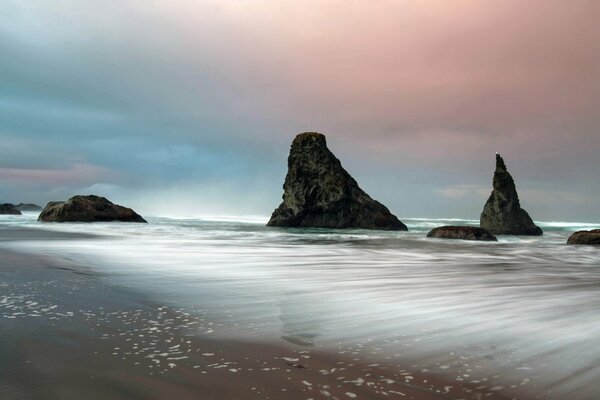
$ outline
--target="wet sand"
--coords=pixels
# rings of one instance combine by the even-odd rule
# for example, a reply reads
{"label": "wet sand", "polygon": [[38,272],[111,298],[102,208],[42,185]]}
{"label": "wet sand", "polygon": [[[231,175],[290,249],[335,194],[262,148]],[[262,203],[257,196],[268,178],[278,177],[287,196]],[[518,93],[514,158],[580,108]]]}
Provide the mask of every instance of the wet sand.
{"label": "wet sand", "polygon": [[[494,387],[483,382],[475,383],[457,382],[455,378],[419,370],[419,363],[413,360],[395,360],[389,363],[369,363],[362,357],[316,351],[312,348],[293,344],[286,347],[219,339],[215,334],[215,321],[209,316],[160,303],[138,292],[109,283],[98,273],[66,259],[35,256],[0,249],[0,399],[306,399],[479,399],[543,398],[526,392],[521,388]],[[56,233],[37,233],[39,240],[51,239]]]}

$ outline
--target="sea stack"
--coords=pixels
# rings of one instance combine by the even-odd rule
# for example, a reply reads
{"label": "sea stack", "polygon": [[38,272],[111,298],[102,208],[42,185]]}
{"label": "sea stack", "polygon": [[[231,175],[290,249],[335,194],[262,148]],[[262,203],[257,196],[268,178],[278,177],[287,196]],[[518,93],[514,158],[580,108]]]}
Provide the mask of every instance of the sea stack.
{"label": "sea stack", "polygon": [[93,195],[83,196],[75,196],[64,202],[49,202],[37,219],[43,222],[108,222],[112,221],[127,222],[146,222],[142,217],[129,208],[114,204],[105,198]]}
{"label": "sea stack", "polygon": [[16,208],[13,204],[7,203],[2,203],[4,204],[0,204],[0,215],[22,215],[21,211]]}
{"label": "sea stack", "polygon": [[328,148],[324,134],[307,132],[296,136],[292,143],[288,161],[288,170],[283,187],[284,191],[282,204],[273,212],[267,226],[290,227],[349,228],[391,230],[407,230],[406,226],[383,205],[373,199],[359,187],[357,183],[342,166],[340,162]]}
{"label": "sea stack", "polygon": [[519,199],[513,179],[508,172],[504,161],[500,155],[496,153],[496,167],[493,179],[493,190],[483,209],[480,219],[480,226],[497,235],[543,235],[542,229],[535,225],[527,212],[521,208]]}

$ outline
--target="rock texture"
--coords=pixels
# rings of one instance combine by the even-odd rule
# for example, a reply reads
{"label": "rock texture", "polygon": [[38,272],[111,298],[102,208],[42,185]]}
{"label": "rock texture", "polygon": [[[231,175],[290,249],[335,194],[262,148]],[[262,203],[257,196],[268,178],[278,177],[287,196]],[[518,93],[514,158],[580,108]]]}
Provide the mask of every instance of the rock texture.
{"label": "rock texture", "polygon": [[3,203],[5,204],[0,204],[0,215],[21,215],[21,211],[16,208],[13,204],[7,203]]}
{"label": "rock texture", "polygon": [[600,229],[594,229],[596,230],[584,231],[579,231],[572,234],[568,239],[567,244],[571,244],[594,245],[600,245]]}
{"label": "rock texture", "polygon": [[479,227],[461,226],[442,226],[431,230],[427,235],[428,238],[457,239],[465,240],[488,241],[497,241],[497,238],[487,230]]}
{"label": "rock texture", "polygon": [[42,209],[42,207],[38,205],[34,204],[29,204],[21,203],[17,205],[14,207],[21,211],[41,211]]}
{"label": "rock texture", "polygon": [[521,208],[519,199],[513,179],[508,172],[504,161],[500,155],[496,153],[496,167],[493,179],[493,190],[483,209],[480,219],[480,226],[497,235],[543,235],[542,229],[536,226],[526,211]]}
{"label": "rock texture", "polygon": [[37,220],[44,222],[106,222],[110,221],[131,222],[146,222],[143,218],[131,209],[114,204],[105,198],[92,195],[87,196],[75,196],[64,202],[50,202],[43,210]]}
{"label": "rock texture", "polygon": [[267,226],[296,227],[353,228],[391,230],[407,230],[406,226],[383,205],[373,199],[359,187],[357,183],[342,166],[340,162],[327,147],[325,136],[319,133],[307,132],[298,135],[293,141],[288,160],[288,171],[284,184],[283,202],[272,214]]}

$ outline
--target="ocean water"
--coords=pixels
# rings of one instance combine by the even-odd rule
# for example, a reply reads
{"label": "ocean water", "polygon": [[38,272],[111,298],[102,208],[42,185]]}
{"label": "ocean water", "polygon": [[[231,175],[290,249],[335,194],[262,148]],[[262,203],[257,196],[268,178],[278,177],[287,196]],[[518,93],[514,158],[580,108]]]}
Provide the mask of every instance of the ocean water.
{"label": "ocean water", "polygon": [[478,220],[402,218],[410,232],[266,228],[266,218],[148,218],[149,224],[100,223],[94,224],[39,224],[34,213],[20,216],[0,216],[0,226],[4,226],[96,234],[92,238],[44,240],[26,236],[0,242],[2,247],[29,253],[62,257],[96,271],[110,282],[140,291],[164,303],[207,315],[214,323],[214,336],[297,346],[348,355],[375,363],[402,360],[421,370],[443,374],[458,381],[495,385],[489,390],[502,390],[502,385],[530,387],[550,398],[589,399],[600,393],[600,247],[565,245],[568,236],[576,230],[600,228],[600,224],[553,222],[538,222],[545,234],[541,237],[500,236],[498,243],[426,239],[425,234],[433,227],[445,225],[478,225]]}

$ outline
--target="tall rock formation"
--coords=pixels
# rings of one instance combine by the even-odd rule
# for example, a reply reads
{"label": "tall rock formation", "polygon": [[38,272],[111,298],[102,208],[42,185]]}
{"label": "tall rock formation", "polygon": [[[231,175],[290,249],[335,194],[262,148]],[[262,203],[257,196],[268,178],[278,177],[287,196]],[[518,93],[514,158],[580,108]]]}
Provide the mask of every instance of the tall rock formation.
{"label": "tall rock formation", "polygon": [[383,205],[373,199],[359,187],[357,183],[342,166],[340,162],[327,147],[325,136],[319,133],[308,132],[297,135],[293,141],[288,160],[288,171],[284,184],[283,202],[272,214],[267,226],[296,227],[353,228],[391,230],[407,230],[406,226]]}
{"label": "tall rock formation", "polygon": [[107,222],[111,221],[130,222],[146,222],[142,217],[129,208],[114,204],[105,198],[92,195],[87,196],[75,196],[64,202],[49,202],[37,219],[43,222]]}
{"label": "tall rock formation", "polygon": [[480,219],[480,226],[497,235],[543,235],[542,229],[536,226],[527,212],[520,207],[520,203],[513,179],[508,172],[504,161],[500,155],[496,153],[496,167],[493,179],[493,190],[483,209]]}

